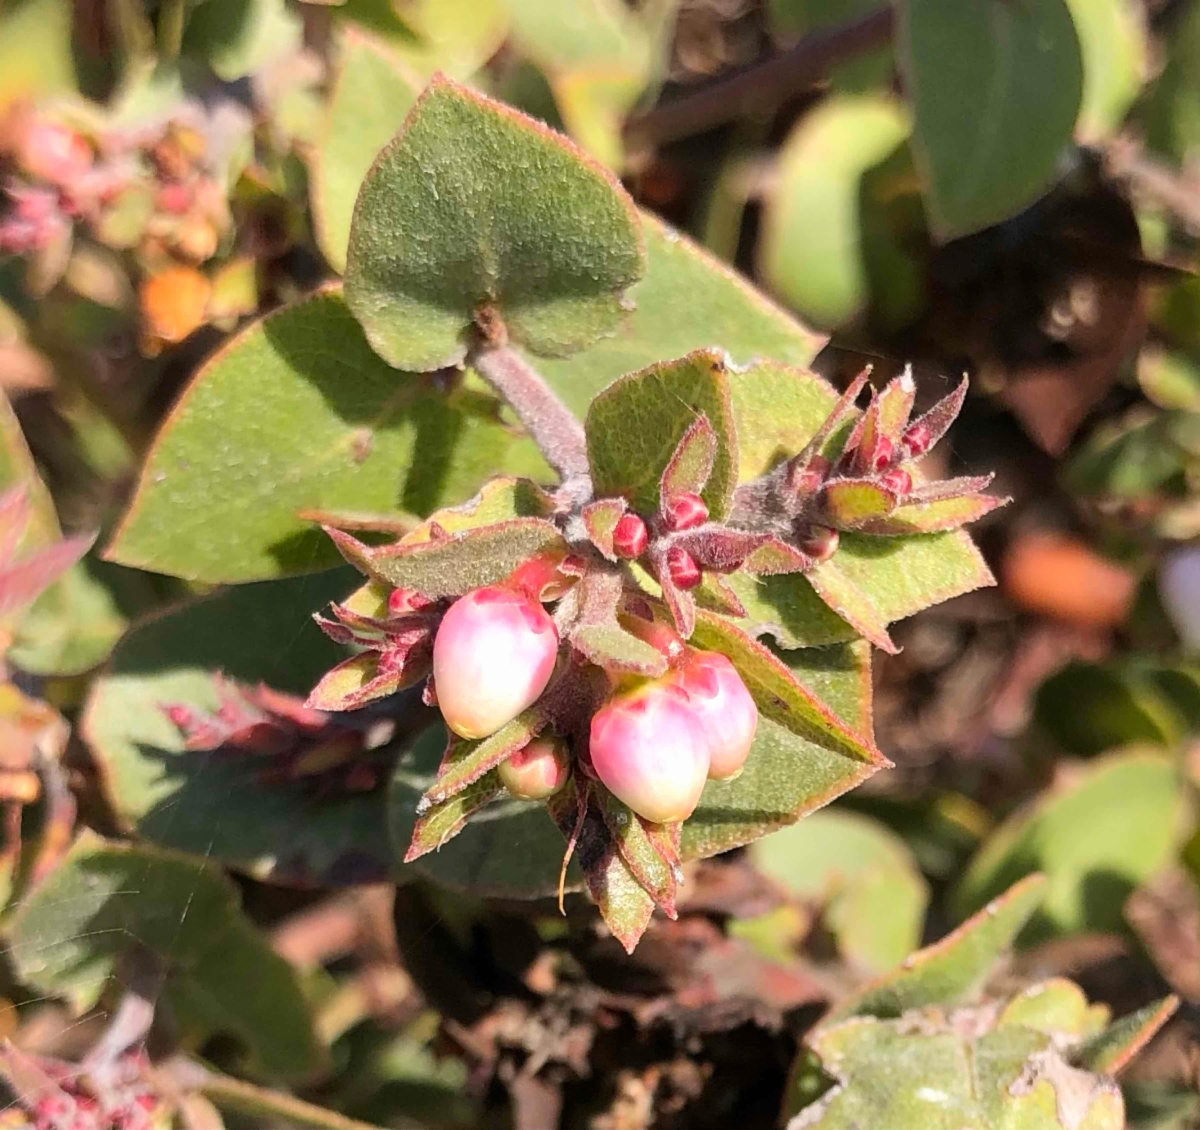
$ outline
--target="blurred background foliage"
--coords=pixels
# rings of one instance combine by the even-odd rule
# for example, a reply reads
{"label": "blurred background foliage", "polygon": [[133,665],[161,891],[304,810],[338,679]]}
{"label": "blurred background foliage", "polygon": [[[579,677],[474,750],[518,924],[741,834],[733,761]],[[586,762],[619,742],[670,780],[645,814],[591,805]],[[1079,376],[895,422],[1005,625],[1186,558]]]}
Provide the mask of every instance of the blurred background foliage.
{"label": "blurred background foliage", "polygon": [[[815,1019],[1039,870],[1045,887],[1012,928],[1018,955],[993,982],[1000,993],[1067,976],[1119,1016],[1174,991],[1184,1007],[1123,1079],[1129,1124],[1149,1130],[1200,1126],[1200,830],[1200,4],[1193,0],[124,0],[0,0],[0,487],[4,554],[0,583],[7,680],[0,688],[0,879],[8,953],[0,977],[0,1070],[17,1099],[51,1092],[71,1063],[82,1095],[146,1095],[158,1125],[228,1126],[773,1126],[820,1073],[796,1051],[801,1037],[830,1057],[851,1054]],[[841,385],[867,363],[880,383],[911,361],[930,400],[969,371],[973,388],[940,473],[995,471],[1014,503],[981,523],[980,540],[1002,583],[899,624],[900,655],[875,658],[876,732],[896,768],[832,807],[743,851],[691,866],[679,922],[656,922],[631,959],[596,929],[588,907],[487,900],[435,885],[457,862],[396,874],[387,825],[431,751],[354,733],[362,772],[306,756],[279,701],[239,703],[281,738],[269,767],[198,751],[186,774],[163,771],[164,701],[212,711],[259,682],[301,696],[333,654],[298,631],[309,610],[348,586],[341,572],[222,591],[113,564],[59,531],[111,531],[157,427],[194,369],[238,327],[340,275],[358,183],[435,70],[469,82],[560,128],[620,175],[636,199],[750,278],[813,331],[816,370]],[[451,394],[464,422],[494,429],[496,470],[513,456],[490,403],[469,382]],[[520,854],[538,833],[510,810],[492,832]],[[153,1051],[96,1065],[96,1049],[124,1033]],[[27,1125],[27,1102],[0,1112],[0,1125]],[[37,553],[44,592],[19,580]]]}

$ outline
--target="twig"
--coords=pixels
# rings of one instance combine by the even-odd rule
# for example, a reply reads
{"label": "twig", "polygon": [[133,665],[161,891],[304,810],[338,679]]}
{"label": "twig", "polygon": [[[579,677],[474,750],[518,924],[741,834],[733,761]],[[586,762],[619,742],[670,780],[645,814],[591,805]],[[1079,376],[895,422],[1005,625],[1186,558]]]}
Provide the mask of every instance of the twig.
{"label": "twig", "polygon": [[887,43],[893,31],[893,11],[888,5],[855,21],[805,36],[791,48],[722,77],[693,92],[672,99],[628,120],[624,129],[627,144],[634,146],[653,146],[699,133],[756,110],[769,108],[826,76],[834,64]]}
{"label": "twig", "polygon": [[468,363],[509,403],[549,463],[565,481],[586,477],[588,473],[586,442],[582,425],[533,367],[507,345],[490,344],[479,347],[468,359]]}

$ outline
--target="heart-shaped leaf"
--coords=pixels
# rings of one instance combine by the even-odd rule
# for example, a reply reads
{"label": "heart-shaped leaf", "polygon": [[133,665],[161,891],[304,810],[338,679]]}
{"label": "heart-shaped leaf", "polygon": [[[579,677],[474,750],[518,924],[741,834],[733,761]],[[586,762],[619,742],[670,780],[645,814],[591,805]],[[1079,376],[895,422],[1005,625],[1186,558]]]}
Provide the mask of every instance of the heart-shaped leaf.
{"label": "heart-shaped leaf", "polygon": [[150,847],[105,841],[84,831],[60,867],[24,900],[9,924],[9,953],[23,982],[46,993],[67,997],[79,1012],[91,1008],[119,969],[122,956],[135,949],[154,955],[166,975],[161,994],[188,1041],[197,1045],[218,1032],[234,1036],[248,1049],[253,1069],[268,1076],[302,1079],[320,1066],[322,1054],[295,970],[270,947],[241,910],[236,888],[218,869],[190,856]]}
{"label": "heart-shaped leaf", "polygon": [[585,421],[592,477],[598,495],[624,495],[635,510],[647,515],[657,511],[660,499],[660,482],[680,443],[703,415],[716,439],[711,472],[701,493],[714,520],[724,517],[732,494],[738,462],[736,438],[724,355],[713,350],[701,350],[675,361],[663,362],[624,377],[610,385],[593,400]]}
{"label": "heart-shaped leaf", "polygon": [[253,687],[258,683],[303,696],[323,673],[345,656],[345,650],[323,635],[311,619],[311,612],[350,589],[355,573],[346,568],[310,577],[240,586],[180,606],[131,628],[115,649],[108,668],[94,682],[81,720],[81,731],[97,761],[106,794],[121,825],[162,846],[213,857],[259,878],[312,887],[383,880],[393,867],[384,821],[384,801],[379,791],[325,798],[316,806],[303,782],[264,782],[261,766],[251,754],[185,751],[183,736],[162,710],[165,703],[183,703],[206,713],[219,707],[216,672]]}
{"label": "heart-shaped leaf", "polygon": [[624,317],[623,294],[644,272],[644,257],[636,210],[616,179],[561,136],[512,109],[438,76],[434,78],[396,137],[381,153],[360,189],[352,221],[346,271],[346,298],[375,349],[393,365],[423,372],[455,364],[465,357],[468,336],[478,317],[502,324],[511,339],[540,354],[563,355],[616,331]]}
{"label": "heart-shaped leaf", "polygon": [[312,509],[404,509],[418,516],[470,496],[488,475],[510,473],[550,474],[530,442],[515,439],[495,415],[496,401],[466,386],[448,394],[433,381],[389,368],[370,348],[337,291],[325,291],[278,312],[245,329],[200,369],[161,429],[144,466],[134,498],[106,553],[120,563],[210,582],[237,582],[316,570],[337,564],[337,551],[320,529],[297,515]]}
{"label": "heart-shaped leaf", "polygon": [[943,239],[960,236],[998,222],[1022,210],[1045,192],[1058,176],[1063,152],[1070,143],[1082,97],[1083,75],[1080,48],[1067,0],[1021,0],[1020,4],[987,0],[906,0],[899,8],[898,59],[914,109],[914,148],[922,171],[931,222]]}

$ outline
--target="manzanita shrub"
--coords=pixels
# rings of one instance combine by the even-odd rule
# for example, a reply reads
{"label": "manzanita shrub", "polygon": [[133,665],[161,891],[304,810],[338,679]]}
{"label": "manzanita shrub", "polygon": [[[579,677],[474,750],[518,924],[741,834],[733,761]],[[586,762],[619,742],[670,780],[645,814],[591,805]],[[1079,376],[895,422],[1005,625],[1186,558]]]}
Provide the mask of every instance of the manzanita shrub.
{"label": "manzanita shrub", "polygon": [[[983,477],[933,479],[921,463],[958,415],[966,382],[916,415],[917,386],[908,372],[876,390],[863,372],[841,395],[805,367],[817,340],[676,234],[640,214],[615,178],[559,134],[471,90],[436,76],[364,179],[351,222],[344,281],[249,328],[204,367],[162,430],[109,555],[119,561],[208,582],[259,580],[333,565],[332,546],[364,576],[360,586],[315,615],[345,657],[316,681],[306,703],[232,686],[212,725],[251,713],[263,723],[237,732],[275,740],[276,764],[295,770],[297,748],[327,752],[321,767],[352,762],[372,748],[354,717],[379,718],[399,691],[415,687],[445,721],[401,760],[391,794],[398,861],[484,894],[495,886],[447,862],[487,805],[524,827],[540,808],[563,835],[560,855],[545,837],[491,839],[489,873],[514,875],[504,892],[534,896],[582,880],[615,936],[632,950],[656,907],[673,916],[682,862],[747,843],[825,804],[889,764],[871,737],[869,646],[894,652],[888,623],[992,580],[962,527],[1000,504]],[[163,704],[193,749],[222,745],[183,704]],[[431,777],[412,784],[422,749],[445,742]],[[372,786],[370,775],[342,775],[337,792]]]}

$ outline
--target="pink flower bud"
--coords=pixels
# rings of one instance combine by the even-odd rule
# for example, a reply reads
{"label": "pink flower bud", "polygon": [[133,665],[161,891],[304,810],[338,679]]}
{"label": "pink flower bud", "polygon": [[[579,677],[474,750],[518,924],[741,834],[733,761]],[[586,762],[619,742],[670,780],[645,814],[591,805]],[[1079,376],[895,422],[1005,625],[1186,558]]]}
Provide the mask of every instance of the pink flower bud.
{"label": "pink flower bud", "polygon": [[820,455],[815,455],[810,458],[805,466],[789,468],[788,477],[788,486],[797,494],[803,497],[813,494],[821,487],[831,468],[830,461]]}
{"label": "pink flower bud", "polygon": [[887,471],[879,478],[879,484],[885,489],[898,496],[902,496],[910,492],[912,488],[912,477],[905,469],[896,467]]}
{"label": "pink flower bud", "polygon": [[866,454],[869,468],[874,471],[881,471],[888,467],[892,461],[894,450],[893,440],[882,434],[877,436],[870,452]]}
{"label": "pink flower bud", "polygon": [[702,498],[694,492],[684,492],[673,496],[664,503],[664,514],[668,528],[678,531],[690,529],[703,525],[708,519],[708,509]]}
{"label": "pink flower bud", "polygon": [[709,778],[719,780],[730,779],[740,773],[749,753],[757,727],[758,710],[735,667],[723,654],[696,650],[673,676],[675,682],[687,692],[694,712],[707,739],[709,751]]}
{"label": "pink flower bud", "polygon": [[917,423],[909,427],[902,436],[901,443],[906,453],[909,458],[916,458],[926,453],[932,444],[932,433],[926,425]]}
{"label": "pink flower bud", "polygon": [[810,527],[802,533],[799,539],[799,547],[801,551],[818,563],[828,560],[836,551],[840,540],[838,531],[830,527],[817,525]]}
{"label": "pink flower bud", "polygon": [[673,546],[668,551],[666,557],[666,568],[671,581],[680,589],[687,590],[695,587],[700,584],[702,577],[701,571],[695,560],[689,552],[680,546]]}
{"label": "pink flower bud", "polygon": [[613,533],[613,550],[619,558],[632,559],[639,557],[646,549],[648,542],[648,533],[645,523],[641,517],[633,513],[626,513],[616,523]]}
{"label": "pink flower bud", "polygon": [[413,589],[407,588],[396,588],[388,595],[387,602],[389,616],[399,616],[420,610],[429,606],[433,603],[431,599]]}
{"label": "pink flower bud", "polygon": [[553,737],[537,737],[498,766],[499,780],[515,798],[531,800],[543,800],[558,792],[565,784],[571,771],[567,751],[563,742]]}
{"label": "pink flower bud", "polygon": [[1159,568],[1158,585],[1160,600],[1185,649],[1200,651],[1200,545],[1190,545],[1173,549],[1164,556]]}
{"label": "pink flower bud", "polygon": [[558,634],[554,624],[539,602],[514,590],[494,585],[472,591],[455,602],[445,614],[436,634],[433,649],[433,672],[438,705],[449,728],[462,737],[474,739],[491,735],[539,699],[553,672],[558,648]]}
{"label": "pink flower bud", "polygon": [[82,136],[68,127],[43,119],[36,119],[28,123],[17,154],[17,160],[23,171],[32,178],[49,182],[62,187],[69,187],[91,167],[93,159],[92,148]]}
{"label": "pink flower bud", "polygon": [[618,798],[642,818],[658,823],[681,821],[691,815],[699,801],[709,770],[709,753],[707,740],[687,692],[667,676],[610,699],[593,717],[590,732],[590,758],[597,777]]}

